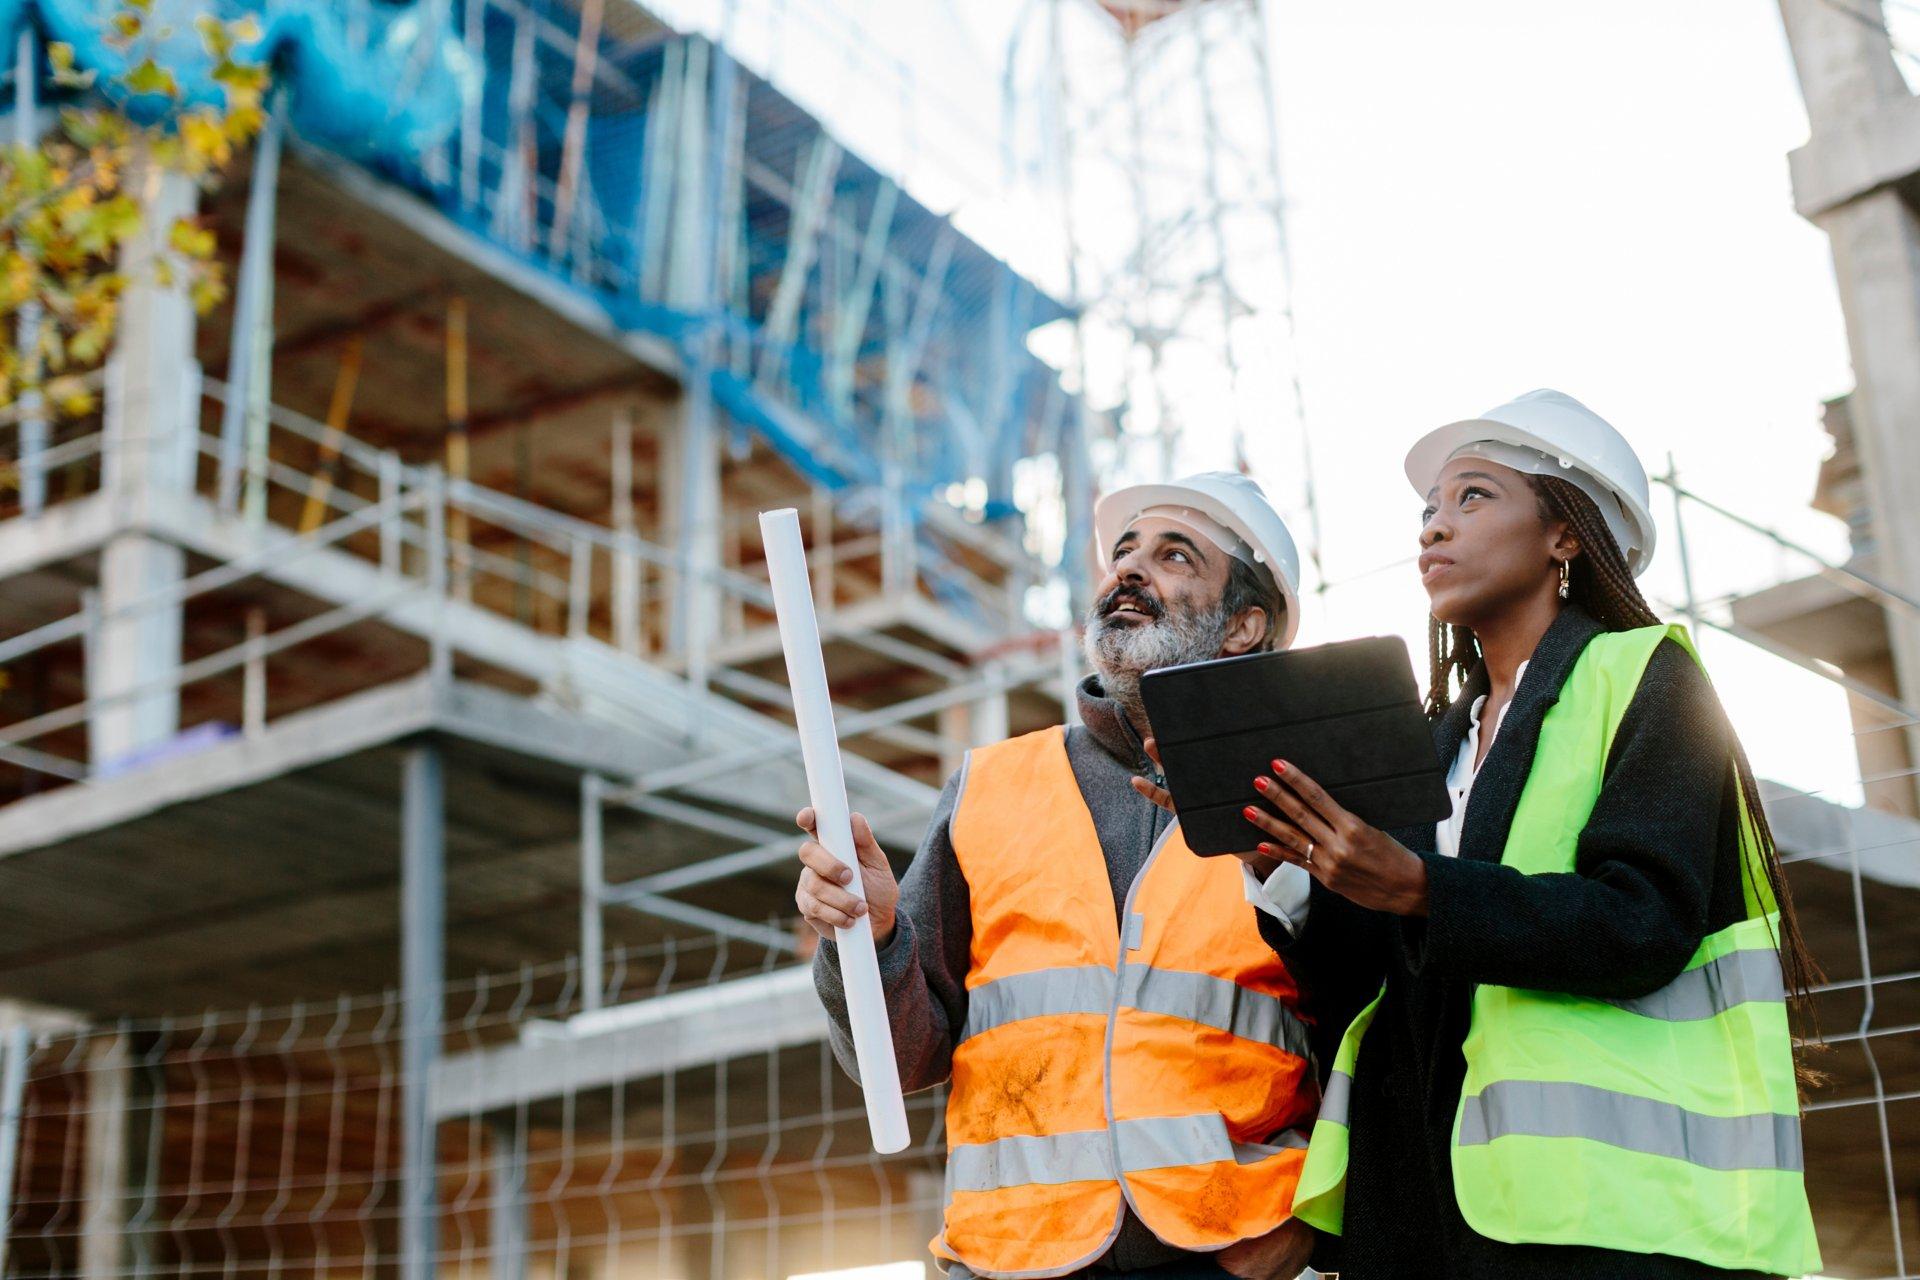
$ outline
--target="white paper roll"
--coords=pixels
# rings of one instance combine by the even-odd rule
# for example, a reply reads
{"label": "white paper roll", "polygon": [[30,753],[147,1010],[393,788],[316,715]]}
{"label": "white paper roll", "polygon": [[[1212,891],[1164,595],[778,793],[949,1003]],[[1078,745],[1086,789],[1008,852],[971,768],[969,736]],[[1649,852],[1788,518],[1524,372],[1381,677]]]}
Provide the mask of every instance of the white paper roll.
{"label": "white paper roll", "polygon": [[[819,842],[854,872],[850,891],[866,900],[851,830],[849,809],[798,513],[790,508],[761,513],[760,522],[772,589]],[[910,1140],[869,915],[862,914],[852,928],[836,930],[839,962],[850,1015],[850,1025],[874,1148],[884,1154],[903,1150]]]}

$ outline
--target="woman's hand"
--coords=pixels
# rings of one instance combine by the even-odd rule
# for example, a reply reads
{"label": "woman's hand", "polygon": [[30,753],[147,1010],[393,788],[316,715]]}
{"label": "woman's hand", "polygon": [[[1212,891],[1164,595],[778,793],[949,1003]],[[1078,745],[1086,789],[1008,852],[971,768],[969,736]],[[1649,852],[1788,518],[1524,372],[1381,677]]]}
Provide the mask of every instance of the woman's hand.
{"label": "woman's hand", "polygon": [[1254,784],[1261,796],[1280,810],[1285,819],[1277,819],[1258,805],[1246,809],[1247,818],[1272,838],[1259,846],[1258,853],[1303,867],[1323,885],[1363,907],[1405,916],[1426,916],[1428,908],[1425,862],[1383,832],[1359,820],[1333,800],[1316,782],[1282,760],[1272,762],[1274,778],[1258,777]]}
{"label": "woman's hand", "polygon": [[[1236,852],[1232,855],[1247,865],[1263,883],[1280,864],[1279,858],[1254,850]],[[1170,792],[1165,788],[1143,777],[1135,776],[1131,780],[1132,788],[1169,813],[1176,812]],[[1143,740],[1143,747],[1153,764],[1164,772],[1155,741],[1151,736]]]}

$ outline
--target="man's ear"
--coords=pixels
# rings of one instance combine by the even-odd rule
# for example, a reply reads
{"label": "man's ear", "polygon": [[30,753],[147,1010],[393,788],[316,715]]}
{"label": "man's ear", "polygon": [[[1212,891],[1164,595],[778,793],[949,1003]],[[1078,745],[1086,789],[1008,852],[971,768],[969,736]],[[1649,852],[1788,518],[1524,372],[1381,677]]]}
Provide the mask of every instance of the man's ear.
{"label": "man's ear", "polygon": [[1236,656],[1256,650],[1265,638],[1268,624],[1267,610],[1259,606],[1249,606],[1238,613],[1231,622],[1228,632],[1222,643],[1220,657]]}

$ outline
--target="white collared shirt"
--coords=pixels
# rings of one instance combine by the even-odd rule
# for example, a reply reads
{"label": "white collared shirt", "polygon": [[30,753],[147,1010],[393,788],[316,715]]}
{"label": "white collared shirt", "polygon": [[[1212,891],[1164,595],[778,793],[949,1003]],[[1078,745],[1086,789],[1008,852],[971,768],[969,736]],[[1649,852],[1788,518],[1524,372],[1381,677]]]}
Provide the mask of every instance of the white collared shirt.
{"label": "white collared shirt", "polygon": [[[1435,847],[1440,856],[1456,857],[1471,793],[1478,772],[1481,717],[1487,695],[1480,695],[1471,706],[1467,733],[1448,773],[1446,783],[1452,803],[1449,816],[1436,824]],[[1263,882],[1243,863],[1244,891],[1249,903],[1281,920],[1292,934],[1297,934],[1305,922],[1312,878],[1304,868],[1292,863],[1282,863]],[[1488,752],[1504,720],[1504,706],[1489,732]],[[1523,679],[1528,663],[1522,661],[1515,673],[1515,690]]]}

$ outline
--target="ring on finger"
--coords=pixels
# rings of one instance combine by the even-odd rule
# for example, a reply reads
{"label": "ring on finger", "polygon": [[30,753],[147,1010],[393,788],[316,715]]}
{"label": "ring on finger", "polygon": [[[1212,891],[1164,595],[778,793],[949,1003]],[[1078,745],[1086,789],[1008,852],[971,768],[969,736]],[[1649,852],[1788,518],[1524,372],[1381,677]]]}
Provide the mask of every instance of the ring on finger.
{"label": "ring on finger", "polygon": [[1309,839],[1303,858],[1304,864],[1311,865],[1313,861],[1313,855],[1316,844],[1315,840]]}

